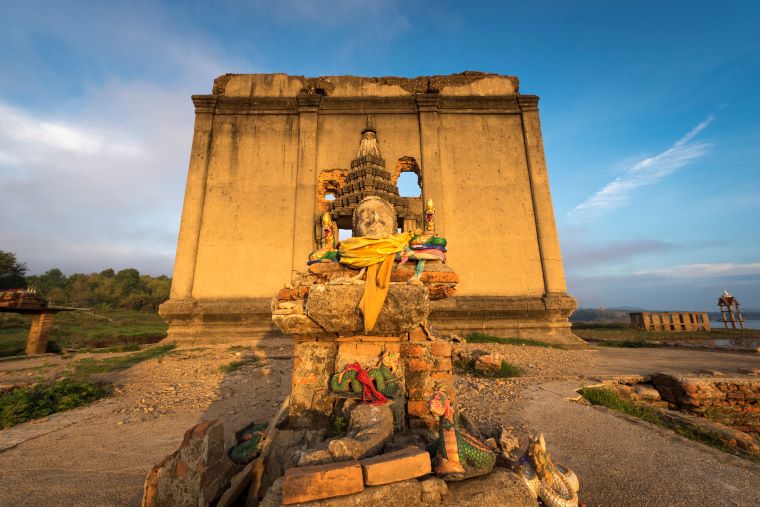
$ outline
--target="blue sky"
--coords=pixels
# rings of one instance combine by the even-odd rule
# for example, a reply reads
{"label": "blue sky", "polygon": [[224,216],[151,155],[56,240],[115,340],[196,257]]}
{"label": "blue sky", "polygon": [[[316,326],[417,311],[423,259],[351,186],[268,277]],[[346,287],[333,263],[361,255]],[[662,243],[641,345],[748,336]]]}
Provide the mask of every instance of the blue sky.
{"label": "blue sky", "polygon": [[569,288],[583,306],[628,306],[667,309],[712,309],[721,289],[729,287],[746,307],[760,307],[760,36],[760,5],[755,2],[649,1],[623,2],[595,1],[471,2],[332,1],[88,2],[9,0],[0,3],[0,225],[0,250],[13,251],[35,274],[57,266],[67,273],[134,267],[151,274],[171,273],[193,123],[192,93],[209,93],[214,76],[228,72],[283,72],[306,75],[425,75],[477,70],[518,75],[523,93],[539,94],[546,154]]}

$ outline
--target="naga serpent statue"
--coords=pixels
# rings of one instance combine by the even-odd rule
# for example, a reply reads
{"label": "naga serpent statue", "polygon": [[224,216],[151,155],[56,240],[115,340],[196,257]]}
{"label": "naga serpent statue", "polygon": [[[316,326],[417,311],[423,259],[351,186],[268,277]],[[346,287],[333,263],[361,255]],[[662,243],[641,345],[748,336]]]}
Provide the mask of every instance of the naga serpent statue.
{"label": "naga serpent statue", "polygon": [[440,418],[439,438],[433,442],[429,448],[432,457],[433,471],[447,481],[455,481],[486,474],[492,470],[496,460],[495,454],[483,443],[459,426],[458,419],[453,407],[446,394],[442,391],[436,391],[429,402],[429,406],[432,413]]}
{"label": "naga serpent statue", "polygon": [[330,386],[333,392],[342,393],[362,393],[363,401],[370,403],[381,404],[396,393],[398,382],[393,372],[398,368],[399,354],[385,351],[382,356],[378,365],[365,371],[358,363],[347,365],[343,371],[332,376]]}
{"label": "naga serpent statue", "polygon": [[565,467],[553,463],[547,450],[543,434],[530,438],[527,454],[519,461],[519,474],[532,492],[538,498],[548,507],[577,507],[579,502],[578,498],[579,482],[576,474]]}

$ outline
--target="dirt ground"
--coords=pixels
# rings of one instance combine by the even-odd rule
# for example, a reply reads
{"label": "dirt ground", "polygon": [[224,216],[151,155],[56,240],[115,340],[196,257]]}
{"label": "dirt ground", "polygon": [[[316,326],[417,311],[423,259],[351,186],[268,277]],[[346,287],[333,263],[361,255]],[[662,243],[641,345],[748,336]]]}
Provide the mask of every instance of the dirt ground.
{"label": "dirt ground", "polygon": [[[230,443],[234,432],[252,421],[264,421],[272,416],[289,391],[292,356],[287,342],[271,342],[266,349],[249,349],[227,345],[178,349],[161,358],[149,360],[112,376],[118,387],[114,396],[87,406],[0,431],[0,505],[139,505],[145,473],[156,463],[179,446],[185,430],[204,419],[222,419]],[[513,427],[523,441],[529,431],[544,430],[555,460],[571,465],[581,479],[581,499],[588,505],[662,505],[661,498],[669,505],[760,505],[760,493],[751,485],[760,479],[760,467],[647,425],[566,400],[579,386],[619,375],[646,374],[655,371],[689,372],[707,368],[735,375],[737,368],[760,368],[760,355],[661,349],[616,349],[603,347],[575,350],[492,344],[465,344],[467,348],[501,352],[525,374],[517,379],[486,379],[460,374],[456,386],[462,411],[486,433],[502,425]],[[56,374],[71,358],[49,357],[0,362],[0,383]],[[255,354],[261,360],[224,374],[221,367]]]}

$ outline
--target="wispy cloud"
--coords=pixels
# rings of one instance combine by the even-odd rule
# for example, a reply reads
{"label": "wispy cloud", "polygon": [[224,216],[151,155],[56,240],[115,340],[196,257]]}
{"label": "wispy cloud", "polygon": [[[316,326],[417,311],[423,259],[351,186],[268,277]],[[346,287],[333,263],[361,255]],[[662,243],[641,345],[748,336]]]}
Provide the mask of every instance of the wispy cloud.
{"label": "wispy cloud", "polygon": [[38,154],[41,149],[47,149],[89,156],[107,152],[112,152],[130,155],[139,153],[140,145],[123,134],[114,133],[110,135],[95,132],[70,122],[41,118],[27,111],[0,102],[0,159],[0,163],[20,163],[31,155]]}
{"label": "wispy cloud", "polygon": [[627,169],[624,174],[605,186],[588,199],[571,210],[567,215],[578,218],[589,218],[598,216],[607,210],[624,206],[634,190],[657,182],[693,161],[703,156],[712,145],[708,142],[695,140],[696,136],[712,123],[714,116],[710,115],[666,150],[652,157],[646,158],[637,162]]}
{"label": "wispy cloud", "polygon": [[701,263],[675,266],[667,268],[639,271],[633,274],[641,276],[652,275],[673,278],[709,278],[754,275],[760,274],[760,262],[756,263],[736,263],[726,262],[724,263]]}
{"label": "wispy cloud", "polygon": [[677,249],[677,245],[656,239],[639,239],[602,244],[579,241],[571,237],[564,244],[564,261],[567,266],[572,268],[591,267],[612,263],[618,264],[637,257],[654,254],[659,254]]}

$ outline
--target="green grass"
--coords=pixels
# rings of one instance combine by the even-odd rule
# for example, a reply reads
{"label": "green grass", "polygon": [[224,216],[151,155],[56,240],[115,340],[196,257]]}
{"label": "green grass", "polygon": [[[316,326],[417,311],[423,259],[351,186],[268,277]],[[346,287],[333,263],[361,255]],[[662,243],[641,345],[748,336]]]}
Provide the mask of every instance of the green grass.
{"label": "green grass", "polygon": [[632,328],[628,323],[572,323],[572,332],[584,340],[597,341],[629,341],[636,342],[655,341],[666,342],[696,340],[751,338],[760,339],[760,330],[749,329],[741,330],[714,328],[710,332],[700,331],[644,331]]}
{"label": "green grass", "polygon": [[258,357],[253,356],[251,357],[244,358],[237,360],[231,362],[231,363],[221,366],[220,369],[223,373],[231,373],[243,367],[248,365],[257,364],[259,360]]}
{"label": "green grass", "polygon": [[[54,317],[48,351],[59,351],[66,348],[79,348],[96,349],[153,343],[157,342],[166,336],[167,325],[156,313],[125,310],[107,310],[109,311],[89,312],[79,311],[58,313]],[[0,357],[23,354],[30,325],[30,317],[14,314],[0,314],[0,343]]]}
{"label": "green grass", "polygon": [[68,379],[64,379],[59,381],[42,383],[29,388],[17,388],[5,394],[0,397],[0,429],[7,428],[27,421],[44,417],[54,413],[63,411],[87,404],[110,394],[110,387],[104,384]]}
{"label": "green grass", "polygon": [[129,352],[141,350],[142,346],[138,344],[125,344],[127,345],[122,345],[100,348],[91,348],[87,347],[78,349],[78,352],[83,353],[104,353],[125,352]]}
{"label": "green grass", "polygon": [[492,372],[477,370],[475,367],[476,359],[461,358],[455,362],[455,366],[460,370],[470,375],[491,378],[508,378],[517,377],[522,374],[522,370],[517,366],[511,364],[504,360],[502,360],[500,370]]}
{"label": "green grass", "polygon": [[625,330],[632,329],[629,323],[625,322],[574,322],[570,325],[573,331],[579,330],[592,329],[604,329]]}
{"label": "green grass", "polygon": [[624,340],[620,341],[610,340],[604,340],[606,341],[596,342],[597,345],[608,347],[625,348],[648,348],[657,347],[658,345],[646,341],[640,340]]}
{"label": "green grass", "polygon": [[[729,446],[714,433],[700,427],[676,423],[663,417],[657,409],[621,398],[618,394],[609,388],[597,387],[583,388],[579,392],[584,398],[594,405],[603,406],[669,429],[689,439],[703,443],[727,452],[731,450]],[[756,456],[750,459],[757,460]]]}
{"label": "green grass", "polygon": [[466,343],[493,343],[514,345],[535,346],[539,347],[556,348],[555,345],[534,340],[510,337],[507,338],[495,336],[483,333],[472,333],[466,336]]}
{"label": "green grass", "polygon": [[[63,378],[55,381],[45,381],[31,387],[14,389],[0,396],[0,428],[4,428],[90,403],[111,393],[111,385],[91,378],[93,375],[122,370],[144,361],[162,357],[175,349],[175,343],[151,347],[132,354],[99,359],[95,358],[86,358],[73,361],[62,373]],[[112,348],[115,349],[133,349],[134,346],[127,345]]]}
{"label": "green grass", "polygon": [[67,369],[65,374],[71,378],[86,379],[93,374],[99,374],[122,370],[144,361],[161,357],[165,355],[175,348],[176,344],[166,344],[152,347],[130,355],[111,357],[101,359],[89,358],[81,359],[73,362]]}

